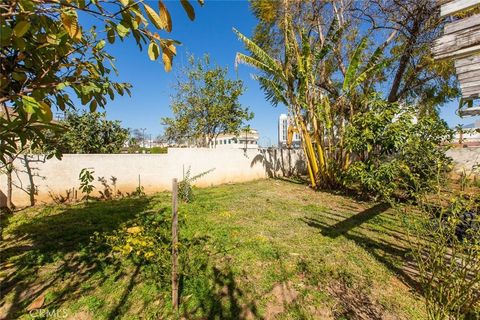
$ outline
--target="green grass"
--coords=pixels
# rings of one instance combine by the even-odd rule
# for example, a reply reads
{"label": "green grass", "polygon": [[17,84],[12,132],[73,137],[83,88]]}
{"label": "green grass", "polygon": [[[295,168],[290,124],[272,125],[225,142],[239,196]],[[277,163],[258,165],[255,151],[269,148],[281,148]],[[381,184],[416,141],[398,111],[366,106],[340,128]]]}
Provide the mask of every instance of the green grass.
{"label": "green grass", "polygon": [[[264,180],[195,190],[195,201],[179,206],[183,223],[180,232],[181,241],[203,239],[183,251],[184,273],[181,279],[181,314],[186,318],[348,319],[425,319],[424,305],[414,279],[404,266],[407,242],[402,219],[394,211],[383,205],[361,202],[343,196],[313,191],[302,185],[276,180]],[[111,255],[106,247],[91,239],[95,232],[108,235],[126,223],[134,224],[139,214],[169,214],[170,197],[167,192],[150,197],[28,209],[3,219],[4,237],[1,246],[0,278],[1,282],[0,318],[29,318],[26,308],[39,295],[45,295],[44,310],[58,310],[76,319],[108,319],[171,318],[170,283],[160,276],[159,269],[168,270],[169,266],[138,266],[131,262]]]}

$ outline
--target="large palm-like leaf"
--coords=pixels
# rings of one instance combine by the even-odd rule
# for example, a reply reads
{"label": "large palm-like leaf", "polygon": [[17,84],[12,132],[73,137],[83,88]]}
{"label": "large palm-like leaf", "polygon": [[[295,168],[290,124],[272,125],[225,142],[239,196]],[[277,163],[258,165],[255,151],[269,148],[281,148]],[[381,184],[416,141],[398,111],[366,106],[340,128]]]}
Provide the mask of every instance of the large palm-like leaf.
{"label": "large palm-like leaf", "polygon": [[387,59],[384,59],[384,51],[390,40],[391,37],[376,49],[370,58],[362,72],[357,76],[355,80],[352,84],[352,87],[356,87],[372,76],[385,69],[389,62]]}
{"label": "large palm-like leaf", "polygon": [[276,106],[280,103],[283,103],[284,105],[288,105],[287,99],[285,96],[286,91],[283,85],[277,81],[268,78],[263,76],[255,76],[254,79],[258,81],[260,84],[261,89],[265,92],[267,100]]}
{"label": "large palm-like leaf", "polygon": [[265,76],[255,76],[254,78],[259,82],[262,89],[266,94],[266,98],[275,105],[282,104],[289,105],[285,96],[286,92],[286,86],[288,83],[287,77],[284,72],[281,63],[271,57],[261,48],[252,41],[235,29],[233,29],[239,38],[244,44],[246,48],[252,55],[248,55],[241,53],[237,53],[235,63],[237,68],[239,63],[247,64],[256,68],[265,73]]}
{"label": "large palm-like leaf", "polygon": [[368,37],[364,36],[356,48],[351,59],[348,67],[346,72],[343,84],[343,91],[349,91],[351,88],[353,82],[354,84],[355,77],[361,65],[361,58],[368,44]]}
{"label": "large palm-like leaf", "polygon": [[346,26],[339,26],[338,18],[335,15],[326,34],[324,44],[319,51],[315,53],[315,65],[321,61],[332,51],[334,46],[338,41],[343,33]]}
{"label": "large palm-like leaf", "polygon": [[265,72],[272,73],[276,74],[277,76],[282,74],[282,68],[280,63],[273,58],[268,55],[265,51],[252,41],[237,30],[233,27],[233,31],[237,34],[238,38],[242,41],[247,49],[253,56],[247,56],[243,54],[237,53],[236,61],[245,63],[253,66],[260,69]]}
{"label": "large palm-like leaf", "polygon": [[368,43],[368,36],[365,36],[357,47],[350,62],[343,84],[343,90],[348,91],[357,87],[369,78],[384,69],[388,65],[389,61],[385,59],[383,54],[386,47],[393,37],[395,33],[392,34],[383,44],[378,47],[370,57],[360,73],[359,71],[361,68],[361,58],[365,50]]}

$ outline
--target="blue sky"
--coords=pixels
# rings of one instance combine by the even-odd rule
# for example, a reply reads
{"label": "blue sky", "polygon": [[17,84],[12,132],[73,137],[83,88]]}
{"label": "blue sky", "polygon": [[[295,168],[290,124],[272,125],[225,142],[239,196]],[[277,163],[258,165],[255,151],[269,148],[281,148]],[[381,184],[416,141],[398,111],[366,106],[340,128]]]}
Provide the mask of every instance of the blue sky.
{"label": "blue sky", "polygon": [[[161,34],[183,42],[178,48],[172,72],[168,73],[163,71],[163,65],[160,61],[153,62],[149,60],[146,51],[140,51],[131,39],[111,45],[107,50],[117,59],[116,64],[120,74],[118,80],[133,84],[132,97],[119,97],[108,103],[106,110],[108,119],[122,120],[123,126],[131,128],[146,128],[146,132],[154,137],[163,132],[159,118],[171,115],[169,104],[176,72],[186,64],[189,53],[199,56],[209,52],[211,59],[220,65],[228,67],[231,78],[238,78],[244,81],[246,91],[240,100],[242,104],[254,112],[256,116],[250,122],[251,127],[258,129],[261,137],[260,144],[277,144],[277,121],[279,114],[287,112],[284,107],[273,107],[265,98],[257,83],[250,77],[256,70],[241,64],[236,72],[234,68],[235,55],[237,51],[243,51],[243,46],[232,31],[233,27],[250,37],[257,22],[249,10],[248,1],[206,0],[204,6],[200,7],[196,1],[190,1],[196,10],[196,18],[193,23],[187,17],[178,1],[165,1],[172,17],[173,27],[171,34]],[[455,101],[441,107],[441,115],[452,127],[459,123],[473,123],[473,118],[461,119],[454,113],[459,102]],[[152,1],[152,7],[157,7],[156,1]]]}

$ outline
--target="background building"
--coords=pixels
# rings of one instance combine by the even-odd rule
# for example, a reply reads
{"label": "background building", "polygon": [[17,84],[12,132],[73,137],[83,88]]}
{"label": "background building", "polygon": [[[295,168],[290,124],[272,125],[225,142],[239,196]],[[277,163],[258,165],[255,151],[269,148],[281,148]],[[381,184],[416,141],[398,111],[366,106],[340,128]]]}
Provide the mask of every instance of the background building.
{"label": "background building", "polygon": [[[280,148],[283,148],[287,147],[288,133],[288,127],[290,126],[295,127],[293,119],[285,114],[281,114],[279,117],[278,126],[278,144]],[[292,142],[292,147],[295,148],[299,148],[300,146],[300,137],[298,133],[294,133],[293,135]]]}
{"label": "background building", "polygon": [[258,149],[258,145],[259,135],[258,131],[254,129],[247,130],[242,130],[237,134],[220,134],[214,142],[210,146],[210,148],[233,148],[240,149],[238,148],[249,149]]}
{"label": "background building", "polygon": [[474,123],[462,126],[462,130],[457,130],[454,137],[454,142],[459,144],[460,146],[469,147],[480,147],[480,120],[476,120]]}

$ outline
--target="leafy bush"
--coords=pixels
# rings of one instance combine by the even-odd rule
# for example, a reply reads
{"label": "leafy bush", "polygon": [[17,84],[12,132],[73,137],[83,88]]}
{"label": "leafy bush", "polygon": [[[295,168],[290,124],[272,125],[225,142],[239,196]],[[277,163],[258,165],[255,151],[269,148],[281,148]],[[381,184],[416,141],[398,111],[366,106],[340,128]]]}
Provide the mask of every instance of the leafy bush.
{"label": "leafy bush", "polygon": [[116,230],[110,235],[106,235],[104,238],[105,243],[111,248],[112,252],[130,260],[138,264],[155,263],[161,266],[168,266],[169,264],[171,245],[171,220],[165,212],[157,214],[150,213],[137,215],[135,222],[126,223]]}
{"label": "leafy bush", "polygon": [[168,153],[168,148],[166,147],[153,147],[149,149],[150,153],[153,154],[164,154]]}
{"label": "leafy bush", "polygon": [[[124,223],[116,230],[108,234],[94,233],[93,242],[101,246],[106,246],[114,259],[122,263],[128,268],[129,263],[142,267],[142,271],[147,275],[147,279],[154,279],[159,286],[169,286],[171,282],[171,255],[172,245],[171,216],[169,210],[165,208],[159,212],[147,212],[138,214],[131,221]],[[179,267],[180,276],[202,277],[206,270],[202,270],[209,257],[207,242],[208,238],[185,235],[181,231],[178,245],[180,262]],[[182,230],[185,224],[184,215],[180,215],[178,223],[179,230]]]}
{"label": "leafy bush", "polygon": [[95,188],[92,184],[94,178],[93,176],[94,170],[86,168],[83,168],[80,173],[79,175],[79,179],[81,183],[80,186],[80,190],[84,193],[86,194],[84,198],[88,201],[89,197],[90,199],[90,194],[93,190]]}
{"label": "leafy bush", "polygon": [[121,193],[116,187],[117,178],[114,176],[110,176],[110,181],[111,185],[110,185],[105,177],[99,177],[97,178],[100,183],[101,183],[103,187],[103,191],[99,191],[101,199],[108,200],[110,200],[118,196],[121,196]]}
{"label": "leafy bush", "polygon": [[414,237],[410,237],[412,249],[412,255],[418,267],[420,281],[426,301],[427,310],[430,319],[478,319],[480,315],[480,197],[467,199],[457,195],[448,206],[439,207],[421,204],[419,208],[422,214],[419,221],[411,221],[410,228]]}
{"label": "leafy bush", "polygon": [[135,190],[136,191],[130,192],[132,193],[127,193],[128,196],[135,197],[142,197],[146,195],[144,191],[144,187],[139,185]]}
{"label": "leafy bush", "polygon": [[183,178],[178,184],[178,194],[180,199],[185,202],[189,202],[193,201],[194,198],[192,186],[191,184],[198,179],[215,170],[214,168],[210,169],[206,171],[191,177],[191,167],[189,167],[185,173],[184,171]]}
{"label": "leafy bush", "polygon": [[346,187],[359,187],[360,190],[373,196],[388,199],[399,196],[409,198],[415,197],[417,193],[431,190],[445,172],[449,169],[451,161],[445,154],[446,148],[444,144],[452,139],[452,133],[444,121],[435,114],[420,116],[413,107],[406,107],[395,104],[391,104],[379,99],[372,99],[368,111],[354,115],[352,124],[347,127],[345,142],[347,149],[354,154],[354,159],[343,178]]}
{"label": "leafy bush", "polygon": [[54,131],[48,131],[47,134],[48,139],[43,146],[44,147],[36,152],[51,154],[51,153],[60,154],[74,153],[81,154],[92,154],[97,153],[106,154],[119,153],[128,140],[129,134],[129,129],[123,128],[120,121],[106,120],[106,113],[92,112],[88,112],[84,111],[80,113],[71,111],[65,114],[65,119],[57,122],[61,126],[62,130],[58,132]]}

